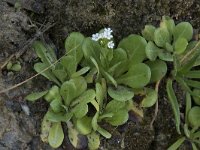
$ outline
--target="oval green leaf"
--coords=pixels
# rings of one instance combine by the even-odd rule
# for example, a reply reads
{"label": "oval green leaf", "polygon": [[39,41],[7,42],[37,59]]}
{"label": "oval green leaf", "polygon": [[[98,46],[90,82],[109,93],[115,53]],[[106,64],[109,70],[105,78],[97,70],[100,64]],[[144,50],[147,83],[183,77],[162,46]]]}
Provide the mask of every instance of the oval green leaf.
{"label": "oval green leaf", "polygon": [[199,95],[197,96],[193,96],[193,98],[194,102],[198,105],[200,105],[200,90],[198,89],[194,89],[193,92],[194,95]]}
{"label": "oval green leaf", "polygon": [[194,127],[200,127],[200,107],[199,106],[195,106],[193,107],[192,107],[188,114],[188,120],[190,124]]}
{"label": "oval green leaf", "polygon": [[171,42],[170,37],[170,35],[167,29],[165,28],[157,28],[155,31],[154,36],[154,40],[157,46],[161,47],[165,47],[166,42],[167,43],[170,43]]}
{"label": "oval green leaf", "polygon": [[117,88],[111,87],[108,88],[108,93],[110,97],[116,100],[121,101],[126,101],[132,99],[134,97],[134,93],[133,90],[127,87],[123,86],[118,86]]}
{"label": "oval green leaf", "polygon": [[38,92],[32,93],[30,94],[25,97],[26,100],[34,102],[35,101],[47,94],[48,90],[42,92]]}
{"label": "oval green leaf", "polygon": [[145,98],[143,99],[141,103],[141,107],[150,107],[154,105],[158,99],[158,93],[153,89],[147,88],[145,89],[146,93]]}
{"label": "oval green leaf", "polygon": [[51,147],[56,148],[57,148],[62,144],[64,137],[64,135],[62,127],[60,122],[56,122],[58,123],[53,123],[53,124],[49,132],[48,141]]}
{"label": "oval green leaf", "polygon": [[92,129],[92,123],[91,125],[92,118],[85,116],[84,117],[77,120],[76,122],[76,126],[77,130],[81,133],[79,134],[86,135],[90,133],[91,133]]}
{"label": "oval green leaf", "polygon": [[153,41],[154,39],[154,33],[156,29],[154,26],[150,25],[145,25],[145,27],[142,31],[142,35],[145,39],[149,41]]}
{"label": "oval green leaf", "polygon": [[175,53],[179,54],[183,53],[186,49],[188,44],[188,41],[184,38],[179,38],[175,41],[174,50],[175,48]]}
{"label": "oval green leaf", "polygon": [[133,88],[142,88],[149,83],[151,76],[151,71],[149,67],[145,64],[144,63],[140,63],[132,66],[131,67],[126,74],[123,75],[117,79],[116,79],[118,84],[123,84]]}
{"label": "oval green leaf", "polygon": [[154,60],[156,61],[151,62],[153,61],[147,61],[146,63],[149,67],[151,70],[151,77],[150,82],[152,83],[156,82],[160,80],[166,75],[167,71],[167,66],[165,62],[161,60]]}

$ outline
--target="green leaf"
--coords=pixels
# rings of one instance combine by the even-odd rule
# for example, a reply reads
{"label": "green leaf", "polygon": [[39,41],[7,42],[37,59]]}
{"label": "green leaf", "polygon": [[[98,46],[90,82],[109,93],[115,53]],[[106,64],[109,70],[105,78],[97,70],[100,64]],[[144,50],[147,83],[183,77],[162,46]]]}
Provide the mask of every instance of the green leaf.
{"label": "green leaf", "polygon": [[141,107],[150,107],[154,105],[158,99],[158,94],[155,90],[148,88],[145,89],[146,94],[144,99],[143,99],[141,103]]}
{"label": "green leaf", "polygon": [[90,67],[83,67],[83,68],[76,72],[72,74],[71,78],[75,78],[80,76],[86,73],[90,70]]}
{"label": "green leaf", "polygon": [[70,113],[72,112],[66,114],[62,112],[56,113],[50,110],[46,113],[46,116],[47,120],[51,121],[52,122],[62,122],[60,121],[65,122],[66,122],[70,120],[72,118],[73,114],[74,113]]}
{"label": "green leaf", "polygon": [[33,48],[34,48],[36,52],[38,57],[42,60],[42,62],[48,66],[49,66],[54,62],[57,60],[55,53],[50,46],[46,45],[44,47],[44,43],[43,43],[39,41],[35,41],[33,44]]}
{"label": "green leaf", "polygon": [[62,110],[62,106],[60,105],[62,105],[62,101],[59,99],[55,99],[51,101],[50,106],[55,113],[57,113],[61,111]]}
{"label": "green leaf", "polygon": [[119,76],[128,70],[128,65],[125,65],[128,59],[128,58],[127,54],[125,50],[121,48],[118,48],[114,50],[113,53],[113,58],[110,63],[110,66],[113,66],[109,68],[109,71],[107,72],[111,73],[111,75],[119,77],[117,76]]}
{"label": "green leaf", "polygon": [[178,38],[175,42],[174,46],[175,52],[176,54],[180,54],[184,52],[186,50],[188,43],[188,41],[184,38]]}
{"label": "green leaf", "polygon": [[168,43],[167,44],[166,42],[165,47],[168,52],[173,52],[174,50],[172,45]]}
{"label": "green leaf", "polygon": [[157,46],[161,47],[165,47],[166,42],[167,43],[170,43],[171,42],[170,37],[170,35],[167,29],[165,28],[157,28],[154,33],[154,40]]}
{"label": "green leaf", "polygon": [[57,77],[55,78],[59,79],[60,82],[61,80],[62,84],[67,78],[67,72],[65,70],[59,69],[54,69],[53,71],[52,69],[52,73]]}
{"label": "green leaf", "polygon": [[19,63],[15,63],[17,64],[13,64],[11,68],[10,69],[10,70],[15,71],[17,72],[21,70],[22,67],[21,66]]}
{"label": "green leaf", "polygon": [[142,88],[149,83],[151,76],[151,71],[150,69],[147,65],[143,63],[140,63],[132,66],[131,67],[126,74],[123,75],[117,79],[116,79],[118,84],[123,84],[129,86],[133,88]]}
{"label": "green leaf", "polygon": [[151,41],[149,41],[145,49],[146,54],[147,58],[151,60],[151,61],[155,61],[158,55],[161,50],[162,49],[160,49]]}
{"label": "green leaf", "polygon": [[67,81],[63,83],[60,89],[60,93],[62,97],[64,100],[65,105],[68,106],[69,106],[69,105],[74,98],[76,97],[76,93],[77,89],[74,82],[72,81]]}
{"label": "green leaf", "polygon": [[198,150],[198,149],[194,142],[192,142],[192,149],[194,150]]}
{"label": "green leaf", "polygon": [[195,106],[191,108],[188,114],[188,118],[189,122],[193,127],[198,126],[196,127],[200,127],[200,107],[199,106]]}
{"label": "green leaf", "polygon": [[179,24],[175,26],[174,33],[173,31],[174,41],[175,41],[179,38],[184,38],[188,40],[186,41],[190,41],[192,39],[193,33],[193,28],[191,24],[187,22],[183,22],[179,23]]}
{"label": "green leaf", "polygon": [[165,28],[167,29],[170,35],[172,35],[174,30],[175,26],[174,20],[167,16],[163,16],[162,19],[161,24],[160,22],[160,27]]}
{"label": "green leaf", "polygon": [[96,94],[94,90],[92,89],[90,89],[84,92],[77,98],[71,103],[71,106],[75,106],[75,105],[80,103],[85,104],[83,103],[87,104],[85,103],[90,103],[91,101],[95,99]]}
{"label": "green leaf", "polygon": [[142,31],[142,35],[145,39],[149,41],[153,41],[154,39],[154,33],[156,29],[154,26],[150,25],[145,25],[145,27]]}
{"label": "green leaf", "polygon": [[116,87],[117,87],[117,83],[115,79],[108,73],[105,71],[102,72],[104,76],[107,80],[108,81],[109,81]]}
{"label": "green leaf", "polygon": [[185,79],[185,81],[187,84],[187,85],[191,87],[200,89],[200,81],[189,80]]}
{"label": "green leaf", "polygon": [[116,112],[120,110],[120,109],[124,109],[126,105],[124,101],[119,101],[113,100],[111,101],[107,104],[105,109],[104,114],[107,114],[109,112]]}
{"label": "green leaf", "polygon": [[97,129],[98,132],[103,136],[108,139],[111,138],[111,134],[107,131],[99,126]]}
{"label": "green leaf", "polygon": [[121,101],[126,101],[132,99],[134,97],[134,93],[132,89],[122,86],[118,86],[116,89],[112,87],[109,87],[108,89],[108,93],[110,97],[116,100]]}
{"label": "green leaf", "polygon": [[60,100],[62,99],[59,91],[59,87],[57,86],[52,86],[51,88],[45,96],[46,97],[44,97],[47,102],[50,102],[55,99],[62,101]]}
{"label": "green leaf", "polygon": [[178,139],[175,143],[170,146],[167,150],[174,150],[178,149],[181,145],[186,139],[185,137],[182,137]]}
{"label": "green leaf", "polygon": [[94,132],[90,133],[92,134],[87,135],[88,141],[88,146],[89,150],[97,150],[99,148],[100,144],[100,138],[99,134],[98,134]]}
{"label": "green leaf", "polygon": [[161,60],[166,61],[172,62],[173,61],[173,57],[172,54],[163,50],[159,52],[158,56]]}
{"label": "green leaf", "polygon": [[69,37],[68,36],[65,42],[65,47],[67,55],[69,55],[73,57],[74,58],[75,58],[77,65],[80,62],[83,56],[82,47],[83,42],[85,38],[84,37],[81,33],[75,32],[74,32],[70,34]]}
{"label": "green leaf", "polygon": [[168,79],[166,88],[167,90],[168,97],[173,110],[174,115],[175,117],[176,125],[176,129],[179,134],[181,134],[180,129],[180,112],[178,102],[172,86],[172,80],[170,79]]}
{"label": "green leaf", "polygon": [[184,133],[187,138],[190,138],[190,133],[191,135],[189,128],[188,129],[188,124],[185,123],[184,126]]}
{"label": "green leaf", "polygon": [[195,89],[194,88],[193,93],[198,96],[193,96],[193,98],[194,102],[198,105],[200,105],[200,89]]}
{"label": "green leaf", "polygon": [[129,35],[129,36],[125,38],[121,41],[120,42],[118,46],[118,48],[122,48],[123,49],[127,52],[128,58],[130,62],[128,63],[131,65],[136,64],[141,62],[145,59],[146,55],[145,52],[145,48],[147,44],[146,40],[142,37],[138,35],[133,34]]}
{"label": "green leaf", "polygon": [[42,121],[41,126],[41,130],[40,137],[43,142],[48,142],[48,137],[50,129],[52,125],[52,121],[51,123],[48,119],[47,121],[46,115],[45,115]]}
{"label": "green leaf", "polygon": [[91,40],[91,38],[86,38],[84,41],[82,48],[83,50],[84,56],[86,59],[87,60],[90,62],[90,58],[92,57],[96,60],[98,64],[100,64],[99,61],[100,63],[99,57],[100,59],[100,54],[101,48],[99,44],[95,41]]}
{"label": "green leaf", "polygon": [[35,101],[47,94],[48,90],[42,92],[38,92],[32,93],[30,94],[25,97],[26,100],[34,102]]}
{"label": "green leaf", "polygon": [[98,111],[99,111],[100,108],[99,105],[95,99],[93,99],[90,103],[93,105],[97,112]]}
{"label": "green leaf", "polygon": [[92,127],[94,131],[96,131],[98,127],[98,123],[96,122],[98,122],[99,112],[96,112],[93,118],[92,119]]}
{"label": "green leaf", "polygon": [[114,126],[118,126],[123,124],[127,122],[129,117],[128,111],[126,109],[122,109],[116,112],[114,112],[114,115],[112,117],[104,119],[107,121],[105,122],[107,122]]}
{"label": "green leaf", "polygon": [[51,147],[56,148],[57,148],[62,144],[64,137],[64,135],[62,127],[60,122],[56,123],[53,123],[53,124],[49,132],[48,141]]}
{"label": "green leaf", "polygon": [[86,135],[90,133],[91,133],[92,129],[92,127],[91,123],[92,119],[90,117],[84,116],[83,118],[77,119],[76,124],[76,129],[81,133],[79,134]]}
{"label": "green leaf", "polygon": [[76,59],[72,56],[69,55],[67,56],[62,57],[61,62],[61,63],[66,70],[68,75],[70,76],[75,73],[77,68],[77,64]]}
{"label": "green leaf", "polygon": [[77,105],[76,105],[74,109],[71,111],[73,111],[76,118],[81,118],[85,116],[87,114],[88,110],[88,105],[85,103],[81,103]]}
{"label": "green leaf", "polygon": [[145,62],[149,67],[151,70],[151,77],[150,82],[152,83],[156,82],[160,80],[166,75],[167,71],[167,66],[165,62],[161,60],[156,60],[152,62],[150,61]]}
{"label": "green leaf", "polygon": [[198,70],[193,70],[191,71],[190,71],[184,74],[185,77],[195,79],[199,79],[200,77],[200,71]]}
{"label": "green leaf", "polygon": [[96,99],[99,105],[100,109],[101,110],[103,106],[103,101],[106,94],[107,93],[104,93],[102,85],[100,83],[96,83],[95,87],[96,91]]}
{"label": "green leaf", "polygon": [[187,91],[186,96],[186,102],[185,115],[185,123],[188,124],[189,124],[188,118],[188,114],[192,106],[191,96]]}
{"label": "green leaf", "polygon": [[42,75],[48,79],[49,80],[54,82],[58,85],[60,85],[60,82],[59,82],[51,71],[50,69],[46,69],[50,66],[44,63],[37,63],[35,64],[34,65],[34,70],[38,73]]}

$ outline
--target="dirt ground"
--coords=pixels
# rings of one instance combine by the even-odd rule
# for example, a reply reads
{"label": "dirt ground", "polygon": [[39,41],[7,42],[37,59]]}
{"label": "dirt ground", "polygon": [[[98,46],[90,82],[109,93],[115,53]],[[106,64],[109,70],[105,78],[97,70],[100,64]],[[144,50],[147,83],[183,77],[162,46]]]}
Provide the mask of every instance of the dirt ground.
{"label": "dirt ground", "polygon": [[[22,68],[20,72],[15,72],[7,71],[4,67],[0,73],[0,91],[21,82],[35,74],[33,67],[36,56],[31,47],[32,42],[38,38],[55,44],[57,49],[56,51],[58,56],[62,55],[64,51],[64,41],[68,34],[73,31],[83,32],[87,37],[105,27],[110,27],[114,30],[114,34],[117,42],[124,37],[132,33],[140,33],[144,26],[149,23],[157,25],[163,15],[167,15],[173,18],[177,22],[186,21],[190,22],[197,31],[200,27],[200,0],[108,0],[21,0],[21,6],[16,5],[16,0],[0,0],[0,68],[9,58],[13,57],[12,61],[16,61],[15,58],[20,57],[16,60],[20,61]],[[39,136],[40,132],[40,124],[43,116],[47,109],[47,104],[42,100],[32,103],[25,101],[24,97],[32,91],[40,91],[48,88],[51,84],[40,76],[20,86],[1,95],[0,96],[0,150],[51,150],[51,147],[41,141]],[[152,130],[149,125],[153,117],[154,108],[145,110],[144,118],[140,123],[133,118],[126,124],[116,129],[108,128],[112,133],[112,138],[108,140],[102,139],[100,149],[105,150],[119,150],[123,149],[132,150],[164,150],[175,141],[178,136],[176,133],[174,121],[171,108],[168,102],[165,90],[165,78],[161,84],[159,91],[159,108],[158,115]],[[74,148],[69,144],[67,137],[59,149],[62,150],[67,149],[69,150]],[[181,91],[177,86],[176,90],[179,96],[180,103],[182,100],[182,95]],[[191,149],[187,142],[180,148],[187,150]],[[47,28],[49,24],[54,24],[51,28]]]}

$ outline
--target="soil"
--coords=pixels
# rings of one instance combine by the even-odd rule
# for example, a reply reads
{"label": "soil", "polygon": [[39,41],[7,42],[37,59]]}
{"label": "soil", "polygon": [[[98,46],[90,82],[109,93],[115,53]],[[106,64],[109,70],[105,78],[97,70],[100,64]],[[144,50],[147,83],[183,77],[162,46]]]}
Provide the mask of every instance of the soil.
{"label": "soil", "polygon": [[[23,54],[16,60],[20,61],[22,68],[20,72],[13,72],[2,69],[0,73],[0,91],[13,85],[21,82],[35,74],[33,66],[36,56],[31,47],[32,42],[37,38],[44,39],[48,42],[52,42],[56,45],[58,57],[62,55],[64,51],[64,41],[70,32],[77,31],[89,36],[104,27],[110,27],[114,30],[114,34],[116,39],[116,43],[125,36],[136,33],[139,34],[146,24],[153,24],[157,26],[163,15],[167,15],[173,18],[176,22],[187,21],[191,23],[196,30],[200,28],[200,0],[147,0],[89,0],[85,1],[75,0],[23,0],[20,6],[16,5],[17,0],[2,0],[0,3],[0,67],[11,56],[23,51]],[[53,149],[48,144],[42,143],[39,136],[40,132],[40,126],[41,120],[47,109],[47,104],[42,100],[32,103],[25,101],[24,97],[32,91],[40,91],[49,87],[50,83],[40,76],[21,86],[0,95],[0,150],[49,150]],[[127,124],[116,129],[108,127],[109,130],[112,131],[112,138],[108,140],[102,138],[100,149],[105,150],[119,150],[123,149],[132,150],[164,150],[177,139],[177,136],[172,111],[167,99],[165,91],[165,79],[163,79],[159,89],[159,106],[158,115],[152,129],[150,127],[150,123],[153,117],[154,112],[154,108],[146,109],[144,115],[144,119],[140,122],[130,120]],[[38,31],[44,32],[38,28],[49,23],[57,23],[41,35]],[[180,104],[184,104],[183,99],[184,94],[179,87],[175,87],[176,92],[179,96]],[[67,138],[65,141],[59,150],[69,149],[73,149]],[[191,147],[187,142],[180,148],[189,150]],[[14,56],[12,61],[16,61]]]}

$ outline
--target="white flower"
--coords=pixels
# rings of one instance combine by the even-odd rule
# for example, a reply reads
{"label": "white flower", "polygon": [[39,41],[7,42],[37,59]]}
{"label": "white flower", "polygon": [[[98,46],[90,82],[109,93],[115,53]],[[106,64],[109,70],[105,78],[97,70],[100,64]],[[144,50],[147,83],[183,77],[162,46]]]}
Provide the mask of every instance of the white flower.
{"label": "white flower", "polygon": [[92,36],[92,40],[97,41],[100,39],[99,36],[100,38],[99,33],[94,34]]}
{"label": "white flower", "polygon": [[110,47],[111,49],[114,48],[114,44],[113,41],[110,41],[110,43],[109,41],[107,45],[109,49]]}
{"label": "white flower", "polygon": [[111,28],[104,28],[103,32],[101,33],[97,33],[92,35],[92,40],[97,41],[100,39],[106,39],[110,40],[114,37],[113,36],[111,33],[113,32]]}

